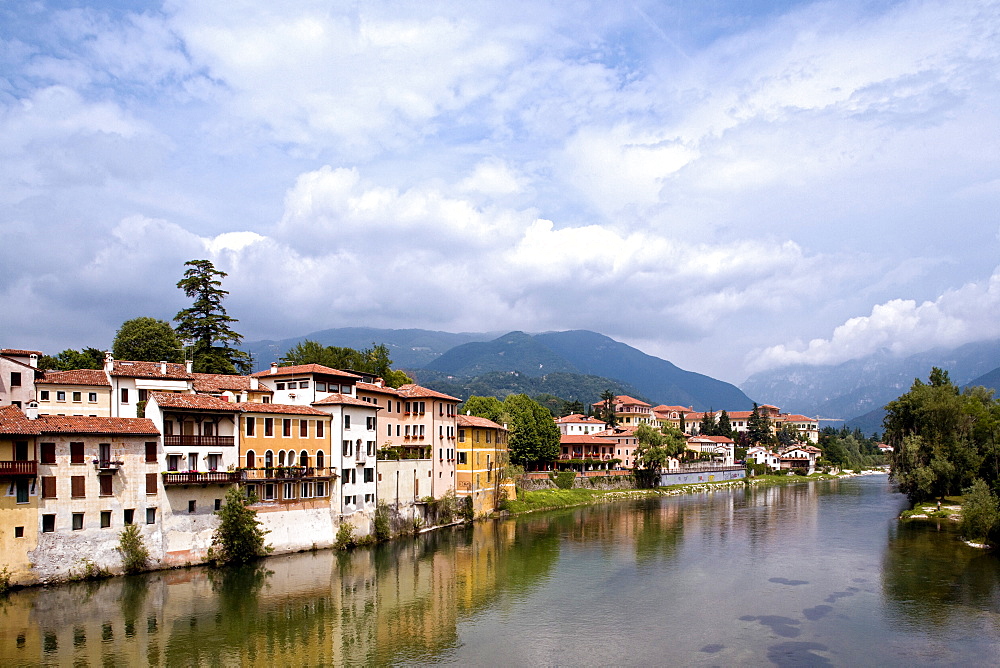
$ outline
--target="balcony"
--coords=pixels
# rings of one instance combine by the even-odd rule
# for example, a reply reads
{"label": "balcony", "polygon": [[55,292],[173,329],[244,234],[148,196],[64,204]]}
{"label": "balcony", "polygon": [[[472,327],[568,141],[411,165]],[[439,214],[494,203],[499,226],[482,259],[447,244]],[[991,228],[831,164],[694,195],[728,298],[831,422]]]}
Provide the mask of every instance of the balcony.
{"label": "balcony", "polygon": [[37,462],[32,460],[27,461],[0,461],[0,476],[37,476]]}
{"label": "balcony", "polygon": [[216,484],[231,484],[240,482],[243,478],[243,471],[211,471],[207,472],[167,472],[163,473],[163,481],[164,485]]}
{"label": "balcony", "polygon": [[278,481],[304,479],[327,479],[336,477],[335,469],[328,467],[306,467],[295,466],[291,467],[270,467],[264,468],[242,469],[243,481]]}
{"label": "balcony", "polygon": [[95,469],[102,473],[114,473],[120,470],[123,466],[125,462],[118,460],[93,460],[93,462]]}
{"label": "balcony", "polygon": [[220,436],[214,435],[210,436],[200,435],[167,435],[163,437],[164,442],[164,446],[193,446],[216,447],[227,447],[235,445],[235,436]]}

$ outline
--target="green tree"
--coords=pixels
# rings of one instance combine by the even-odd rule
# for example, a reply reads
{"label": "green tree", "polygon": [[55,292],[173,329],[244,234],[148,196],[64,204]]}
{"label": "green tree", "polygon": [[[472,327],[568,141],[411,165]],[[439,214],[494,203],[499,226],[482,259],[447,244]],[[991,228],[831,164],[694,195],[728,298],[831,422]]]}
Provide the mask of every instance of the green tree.
{"label": "green tree", "polygon": [[479,417],[483,417],[499,424],[509,421],[506,412],[505,404],[495,397],[489,396],[470,396],[459,409],[461,413],[467,413]]}
{"label": "green tree", "polygon": [[978,543],[986,543],[995,539],[1000,519],[1000,502],[984,480],[977,478],[970,487],[966,489],[962,507],[962,517],[960,527],[962,534],[967,540]]}
{"label": "green tree", "polygon": [[221,519],[212,537],[212,544],[209,550],[209,560],[219,564],[244,564],[265,555],[274,549],[265,543],[265,538],[268,531],[261,526],[254,510],[248,506],[256,500],[247,497],[239,487],[232,487],[226,493],[225,502],[219,510],[214,513]]}
{"label": "green tree", "polygon": [[606,389],[601,393],[600,397],[602,404],[599,418],[611,427],[617,426],[618,419],[615,413],[615,403],[616,397],[614,393],[611,389]]}
{"label": "green tree", "polygon": [[116,333],[112,347],[112,354],[116,359],[157,362],[161,361],[174,362],[183,362],[182,343],[168,322],[150,317],[138,317],[124,322]]}
{"label": "green tree", "polygon": [[681,432],[674,427],[670,426],[663,427],[662,430],[657,430],[645,423],[635,429],[635,436],[637,440],[636,461],[640,467],[658,471],[666,464],[669,458],[679,456],[686,448],[686,440]]}
{"label": "green tree", "polygon": [[748,420],[747,428],[747,432],[750,443],[754,445],[761,444],[767,445],[773,443],[773,439],[770,422],[766,415],[762,414],[757,404],[754,402],[752,413]]}
{"label": "green tree", "polygon": [[149,558],[149,554],[137,524],[130,524],[123,529],[119,536],[119,543],[116,549],[121,554],[124,572],[128,574],[138,573],[146,569]]}
{"label": "green tree", "polygon": [[733,430],[729,416],[726,410],[722,410],[719,415],[719,416],[716,428],[716,435],[732,439],[733,437]]}
{"label": "green tree", "polygon": [[253,366],[248,354],[233,347],[242,341],[242,336],[234,331],[231,326],[238,321],[228,315],[222,301],[229,293],[221,288],[221,279],[228,275],[216,269],[210,260],[192,260],[185,263],[188,268],[177,285],[188,297],[194,299],[192,306],[178,312],[174,319],[178,324],[175,332],[182,338],[192,343],[192,357],[195,371],[205,373],[249,373]]}
{"label": "green tree", "polygon": [[704,413],[699,426],[699,433],[703,436],[711,436],[716,435],[717,425],[714,411],[711,409]]}
{"label": "green tree", "polygon": [[554,460],[558,455],[561,435],[553,419],[551,412],[524,394],[511,394],[502,402],[493,397],[471,396],[460,409],[480,417],[484,417],[500,424],[506,424],[509,430],[508,447],[511,463],[519,465],[537,464]]}
{"label": "green tree", "polygon": [[105,353],[98,348],[88,347],[80,351],[72,349],[66,349],[54,356],[40,356],[38,363],[38,368],[44,370],[58,370],[63,371],[81,369],[102,369],[104,365]]}
{"label": "green tree", "polygon": [[387,386],[396,388],[414,381],[404,372],[391,368],[392,361],[389,356],[388,347],[384,344],[372,344],[371,348],[359,351],[349,347],[325,346],[315,341],[307,339],[291,347],[281,359],[282,364],[287,365],[318,364],[336,369],[349,370],[366,373],[382,378]]}
{"label": "green tree", "polygon": [[582,402],[578,400],[574,400],[570,401],[565,401],[560,412],[562,417],[575,414],[583,415],[585,412],[585,408]]}

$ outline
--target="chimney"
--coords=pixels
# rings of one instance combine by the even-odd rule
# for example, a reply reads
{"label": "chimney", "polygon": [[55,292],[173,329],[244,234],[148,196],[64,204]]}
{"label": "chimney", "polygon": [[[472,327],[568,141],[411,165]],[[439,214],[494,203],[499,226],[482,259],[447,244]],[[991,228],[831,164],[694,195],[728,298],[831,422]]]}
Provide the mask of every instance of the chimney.
{"label": "chimney", "polygon": [[277,374],[278,366],[277,362],[272,362],[270,368],[270,374],[274,375]]}
{"label": "chimney", "polygon": [[114,358],[110,351],[105,351],[105,362],[104,367],[106,372],[110,372],[113,371]]}
{"label": "chimney", "polygon": [[384,381],[381,377],[376,377],[373,384],[380,388],[384,388]]}
{"label": "chimney", "polygon": [[36,401],[31,401],[27,403],[24,411],[25,415],[29,420],[33,420],[37,419],[38,415],[38,405]]}
{"label": "chimney", "polygon": [[37,368],[38,364],[38,355],[36,354],[31,354],[29,357],[29,365],[33,368]]}
{"label": "chimney", "polygon": [[259,390],[259,379],[256,377],[251,376],[253,377],[250,377],[250,389],[253,390]]}
{"label": "chimney", "polygon": [[189,374],[193,372],[193,360],[186,360],[185,363],[186,372]]}
{"label": "chimney", "polygon": [[160,372],[163,376],[167,374],[167,362],[163,360],[162,359],[159,363],[160,367]]}

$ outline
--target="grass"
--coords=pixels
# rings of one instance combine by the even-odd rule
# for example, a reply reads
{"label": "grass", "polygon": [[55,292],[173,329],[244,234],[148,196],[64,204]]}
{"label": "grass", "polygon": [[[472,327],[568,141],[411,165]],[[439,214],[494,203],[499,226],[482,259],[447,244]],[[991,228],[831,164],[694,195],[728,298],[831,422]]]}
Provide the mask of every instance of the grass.
{"label": "grass", "polygon": [[900,515],[900,519],[948,519],[961,513],[960,509],[956,510],[956,505],[960,508],[964,500],[964,496],[946,496],[941,501],[941,511],[937,510],[938,504],[937,500],[930,500],[916,503],[912,509],[903,511]]}

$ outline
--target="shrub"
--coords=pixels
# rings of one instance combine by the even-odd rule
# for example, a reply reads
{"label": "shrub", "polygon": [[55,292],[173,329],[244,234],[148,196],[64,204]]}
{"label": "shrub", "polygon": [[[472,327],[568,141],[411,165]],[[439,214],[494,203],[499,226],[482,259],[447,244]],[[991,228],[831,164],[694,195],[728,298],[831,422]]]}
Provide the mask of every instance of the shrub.
{"label": "shrub", "polygon": [[971,487],[965,489],[965,496],[962,508],[962,517],[960,525],[961,532],[966,539],[973,542],[984,543],[994,535],[1000,523],[1000,509],[998,509],[998,498],[989,488],[986,482],[981,479],[976,479]]}
{"label": "shrub", "polygon": [[570,489],[572,488],[576,478],[576,472],[572,470],[565,470],[557,473],[553,472],[548,475],[558,489]]}
{"label": "shrub", "polygon": [[462,519],[466,522],[470,522],[474,520],[474,504],[471,496],[467,496],[462,499],[460,512]]}
{"label": "shrub", "polygon": [[374,537],[377,542],[388,541],[391,537],[391,525],[390,510],[388,504],[383,500],[379,500],[376,509],[374,516]]}
{"label": "shrub", "polygon": [[123,529],[119,536],[119,544],[116,549],[121,554],[124,572],[130,574],[137,573],[145,570],[148,564],[149,554],[138,526],[134,524],[130,524]]}
{"label": "shrub", "polygon": [[334,548],[338,550],[345,550],[352,547],[356,544],[354,533],[354,527],[348,522],[344,522],[342,521],[339,527],[336,535]]}
{"label": "shrub", "polygon": [[265,555],[274,549],[264,542],[268,530],[262,528],[254,510],[249,507],[256,499],[245,495],[238,487],[231,487],[226,494],[226,500],[220,509],[214,513],[220,517],[220,522],[214,533],[208,555],[208,560],[218,564],[244,564]]}
{"label": "shrub", "polygon": [[801,476],[808,476],[808,469],[803,467],[796,467],[790,470],[796,475]]}
{"label": "shrub", "polygon": [[80,571],[76,572],[70,571],[69,580],[74,582],[95,580],[108,578],[112,576],[109,570],[100,566],[90,559],[84,558],[78,560],[82,567]]}
{"label": "shrub", "polygon": [[0,568],[0,596],[4,596],[12,589],[11,580],[11,573],[6,565]]}

